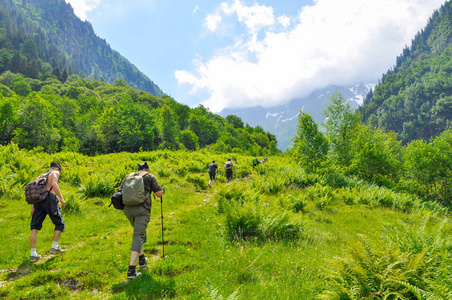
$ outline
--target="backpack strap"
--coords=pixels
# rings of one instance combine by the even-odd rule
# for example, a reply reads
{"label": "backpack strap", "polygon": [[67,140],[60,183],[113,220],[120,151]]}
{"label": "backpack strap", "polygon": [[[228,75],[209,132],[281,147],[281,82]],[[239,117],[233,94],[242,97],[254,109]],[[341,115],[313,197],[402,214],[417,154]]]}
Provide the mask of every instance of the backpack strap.
{"label": "backpack strap", "polygon": [[[52,171],[50,171],[43,176],[44,177],[45,177],[47,181],[47,179],[48,177]],[[51,186],[52,187],[48,190],[49,194],[53,188],[53,186]],[[42,174],[38,177],[38,178],[42,176]]]}

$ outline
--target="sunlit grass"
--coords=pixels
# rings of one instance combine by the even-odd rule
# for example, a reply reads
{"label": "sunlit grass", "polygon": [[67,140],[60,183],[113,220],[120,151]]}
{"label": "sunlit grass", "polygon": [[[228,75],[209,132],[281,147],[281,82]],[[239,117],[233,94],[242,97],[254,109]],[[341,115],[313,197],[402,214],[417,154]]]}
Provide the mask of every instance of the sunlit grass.
{"label": "sunlit grass", "polygon": [[[13,178],[15,173],[11,168],[5,176],[3,194],[0,200],[0,296],[9,299],[85,298],[115,299],[313,299],[330,289],[329,277],[336,258],[347,257],[362,235],[371,242],[377,252],[385,250],[397,236],[407,244],[414,231],[409,228],[418,228],[428,212],[433,223],[446,219],[442,229],[450,235],[451,225],[445,217],[446,210],[435,204],[426,205],[410,195],[398,193],[338,175],[307,175],[297,165],[287,164],[285,157],[269,157],[269,162],[253,170],[250,164],[252,158],[235,154],[236,167],[242,172],[227,184],[223,173],[219,172],[216,186],[208,188],[207,166],[213,158],[219,162],[226,161],[228,156],[180,152],[157,151],[137,154],[124,153],[87,157],[74,153],[57,155],[64,163],[60,186],[68,205],[63,211],[67,228],[60,241],[61,246],[68,250],[64,255],[49,256],[53,233],[53,226],[48,218],[38,236],[38,253],[44,254],[44,260],[32,265],[29,261],[30,206],[24,201],[22,188]],[[141,270],[143,276],[128,282],[126,276],[133,230],[122,212],[110,207],[109,194],[117,189],[123,176],[135,170],[137,162],[148,161],[154,174],[166,191],[163,201],[164,246],[162,241],[161,199],[153,200],[145,253],[150,259],[148,267]],[[20,162],[44,172],[48,162],[56,157],[42,154],[26,156],[30,163]],[[85,184],[91,182],[94,192],[88,192]],[[17,151],[8,149],[9,158]],[[251,225],[246,235],[244,224]],[[166,253],[162,259],[163,245]]]}

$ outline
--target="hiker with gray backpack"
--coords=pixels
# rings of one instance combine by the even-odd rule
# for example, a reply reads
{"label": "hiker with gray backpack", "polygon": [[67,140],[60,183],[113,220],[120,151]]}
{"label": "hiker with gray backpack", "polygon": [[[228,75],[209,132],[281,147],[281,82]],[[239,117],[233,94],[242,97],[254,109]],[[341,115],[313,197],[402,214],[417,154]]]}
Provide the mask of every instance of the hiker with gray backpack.
{"label": "hiker with gray backpack", "polygon": [[225,164],[225,173],[227,180],[227,182],[231,181],[233,176],[233,172],[235,169],[235,167],[230,158],[228,158],[228,160]]}
{"label": "hiker with gray backpack", "polygon": [[122,193],[122,199],[124,206],[124,213],[134,229],[131,249],[131,256],[127,275],[127,279],[133,279],[140,275],[136,268],[137,262],[141,268],[147,264],[148,259],[144,254],[144,245],[147,239],[146,234],[147,226],[150,221],[151,205],[151,193],[153,192],[157,197],[161,198],[165,192],[163,188],[159,186],[157,179],[154,175],[150,174],[147,162],[138,165],[138,171],[130,174],[126,176],[121,185],[120,190]]}

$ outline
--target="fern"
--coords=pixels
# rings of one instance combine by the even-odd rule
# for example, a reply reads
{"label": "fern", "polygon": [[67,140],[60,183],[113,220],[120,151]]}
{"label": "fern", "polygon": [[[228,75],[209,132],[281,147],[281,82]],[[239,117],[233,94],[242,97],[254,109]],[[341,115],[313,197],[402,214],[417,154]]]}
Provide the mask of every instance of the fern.
{"label": "fern", "polygon": [[377,251],[367,237],[359,235],[359,241],[350,248],[348,257],[335,258],[332,264],[333,268],[325,278],[330,286],[330,291],[323,292],[321,299],[360,299],[364,298],[401,299],[451,299],[452,275],[452,258],[448,251],[451,247],[451,243],[444,236],[444,226],[447,220],[442,221],[436,228],[430,228],[431,215],[427,215],[416,229],[404,225],[400,231],[396,229],[389,231],[391,243],[383,250]]}
{"label": "fern", "polygon": [[[219,289],[214,287],[208,283],[206,285],[206,289],[208,294],[207,299],[216,300],[223,300],[224,298],[223,296],[219,294]],[[238,300],[239,298],[239,288],[232,293],[232,294],[228,296],[227,300]]]}

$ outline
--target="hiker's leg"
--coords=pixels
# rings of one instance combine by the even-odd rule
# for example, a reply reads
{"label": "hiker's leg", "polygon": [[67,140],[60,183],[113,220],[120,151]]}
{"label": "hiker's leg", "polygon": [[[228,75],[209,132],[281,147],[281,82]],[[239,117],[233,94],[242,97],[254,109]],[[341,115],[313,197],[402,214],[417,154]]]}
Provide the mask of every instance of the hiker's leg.
{"label": "hiker's leg", "polygon": [[31,231],[30,238],[30,243],[31,249],[36,249],[37,237],[38,231],[42,229],[42,225],[47,215],[47,214],[46,210],[42,207],[41,203],[38,203],[34,205],[34,210],[31,221],[30,226]]}
{"label": "hiker's leg", "polygon": [[62,216],[61,209],[59,205],[59,201],[57,196],[53,194],[50,194],[48,201],[47,199],[49,205],[45,206],[47,213],[49,216],[55,227],[54,230],[54,242],[58,242],[58,240],[61,234],[65,229],[65,225],[64,220]]}
{"label": "hiker's leg", "polygon": [[35,249],[36,248],[37,240],[37,235],[39,231],[40,230],[34,229],[32,231],[31,229],[30,240],[30,247],[31,249]]}
{"label": "hiker's leg", "polygon": [[62,232],[63,231],[55,230],[54,232],[54,236],[53,241],[57,243],[59,240],[60,236]]}
{"label": "hiker's leg", "polygon": [[135,266],[137,265],[137,261],[140,254],[138,253],[140,252],[135,251],[131,251],[131,254],[129,266]]}
{"label": "hiker's leg", "polygon": [[133,238],[131,250],[131,255],[130,262],[129,266],[136,266],[137,262],[138,256],[144,253],[144,244],[147,240],[146,232],[148,224],[150,220],[150,211],[142,206],[138,206],[130,208],[135,210],[134,227]]}

